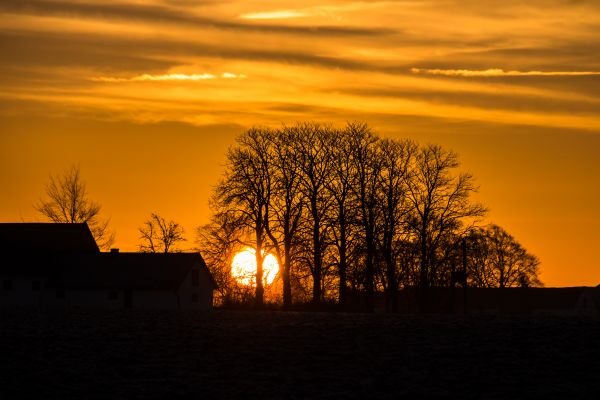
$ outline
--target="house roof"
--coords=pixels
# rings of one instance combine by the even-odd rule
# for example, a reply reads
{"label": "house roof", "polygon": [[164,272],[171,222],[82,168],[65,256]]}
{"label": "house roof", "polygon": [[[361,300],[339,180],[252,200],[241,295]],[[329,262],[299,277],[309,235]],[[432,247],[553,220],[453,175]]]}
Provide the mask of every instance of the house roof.
{"label": "house roof", "polygon": [[30,254],[33,253],[63,253],[86,252],[88,253],[99,252],[99,249],[86,223],[0,223],[0,251],[3,253],[13,253],[18,252]]}
{"label": "house roof", "polygon": [[83,254],[70,256],[62,260],[56,267],[55,272],[50,278],[49,286],[60,287],[69,289],[158,290],[176,291],[180,286],[193,267],[198,267],[201,272],[205,274],[213,286],[217,287],[204,261],[199,253],[98,253],[96,254]]}

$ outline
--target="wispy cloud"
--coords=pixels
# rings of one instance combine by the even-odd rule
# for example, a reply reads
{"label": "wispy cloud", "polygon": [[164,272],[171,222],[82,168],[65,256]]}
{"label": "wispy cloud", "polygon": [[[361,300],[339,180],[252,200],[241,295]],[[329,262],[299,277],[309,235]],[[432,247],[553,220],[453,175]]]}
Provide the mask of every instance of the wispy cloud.
{"label": "wispy cloud", "polygon": [[210,74],[211,73],[195,74],[164,74],[158,75],[144,74],[128,78],[114,77],[108,77],[102,76],[89,78],[93,81],[102,82],[125,82],[148,81],[201,81],[221,78],[226,79],[242,79],[247,77],[243,74],[237,74],[225,72],[220,75]]}
{"label": "wispy cloud", "polygon": [[0,5],[0,12],[6,12],[19,15],[32,15],[55,16],[63,18],[71,18],[76,17],[86,19],[127,21],[141,21],[149,24],[164,23],[201,29],[208,27],[224,30],[264,33],[274,33],[319,36],[325,35],[334,36],[375,36],[391,34],[391,30],[383,28],[367,28],[343,26],[290,26],[275,24],[257,24],[215,16],[200,15],[184,7],[172,7],[156,4],[110,2],[100,1],[89,1],[85,2],[70,0],[58,0],[54,1],[38,0],[1,0]]}
{"label": "wispy cloud", "polygon": [[312,15],[312,14],[299,10],[276,10],[278,11],[263,12],[251,13],[245,14],[240,17],[243,19],[247,19],[251,20],[258,19],[284,19],[304,17]]}
{"label": "wispy cloud", "polygon": [[415,74],[440,75],[445,76],[479,77],[495,77],[518,76],[585,76],[600,75],[600,71],[518,71],[514,70],[506,71],[502,69],[471,70],[463,69],[430,69],[412,68],[411,72]]}

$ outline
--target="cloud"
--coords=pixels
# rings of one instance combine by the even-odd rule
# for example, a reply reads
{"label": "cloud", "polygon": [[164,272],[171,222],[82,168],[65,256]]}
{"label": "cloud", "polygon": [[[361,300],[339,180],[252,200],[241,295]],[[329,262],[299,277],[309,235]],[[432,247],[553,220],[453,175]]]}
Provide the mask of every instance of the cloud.
{"label": "cloud", "polygon": [[600,71],[514,71],[516,70],[507,71],[500,69],[472,70],[464,69],[433,69],[411,68],[411,72],[415,74],[440,75],[445,76],[478,77],[492,77],[523,76],[587,76],[600,75]]}
{"label": "cloud", "polygon": [[249,20],[258,19],[281,19],[296,18],[310,16],[311,14],[298,10],[277,10],[279,11],[261,12],[244,14],[240,17],[243,19],[251,19]]}
{"label": "cloud", "polygon": [[198,28],[229,30],[247,32],[292,34],[316,36],[372,36],[387,35],[395,31],[385,28],[369,28],[338,26],[292,26],[248,23],[222,18],[207,17],[196,14],[188,8],[146,4],[130,4],[106,2],[78,2],[70,0],[59,1],[25,0],[1,0],[0,5],[0,11],[24,15],[36,15],[66,17],[92,18],[110,20],[153,22],[192,26]]}
{"label": "cloud", "polygon": [[385,87],[350,86],[342,89],[336,89],[336,92],[362,97],[371,98],[405,99],[436,104],[445,104],[466,107],[475,107],[487,109],[539,112],[567,112],[573,114],[585,114],[592,115],[597,114],[600,106],[600,99],[593,97],[577,95],[568,96],[561,92],[542,91],[529,93],[517,90],[513,87],[491,91],[480,91],[466,88],[451,90],[443,90],[436,88],[425,88]]}
{"label": "cloud", "polygon": [[236,74],[225,72],[220,75],[216,75],[208,73],[198,74],[164,74],[158,75],[144,74],[128,78],[112,77],[105,77],[103,76],[90,78],[90,80],[100,82],[125,82],[148,81],[199,81],[216,79],[220,78],[227,79],[242,79],[247,77],[243,74]]}

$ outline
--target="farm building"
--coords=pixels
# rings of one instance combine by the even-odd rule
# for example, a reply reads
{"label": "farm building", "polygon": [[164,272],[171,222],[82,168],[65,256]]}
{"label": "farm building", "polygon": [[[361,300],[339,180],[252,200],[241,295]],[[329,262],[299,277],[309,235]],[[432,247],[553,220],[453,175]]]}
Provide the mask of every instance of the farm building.
{"label": "farm building", "polygon": [[215,283],[207,267],[199,253],[122,253],[115,249],[108,253],[100,252],[86,224],[22,223],[0,224],[0,249],[3,255],[0,265],[0,306],[73,307],[106,308],[191,309],[207,310],[212,308],[212,299]]}

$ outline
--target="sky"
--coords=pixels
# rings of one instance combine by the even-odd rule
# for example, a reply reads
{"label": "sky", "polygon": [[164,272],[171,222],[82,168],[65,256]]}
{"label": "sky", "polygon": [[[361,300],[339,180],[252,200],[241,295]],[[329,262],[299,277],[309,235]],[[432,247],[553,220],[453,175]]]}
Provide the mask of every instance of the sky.
{"label": "sky", "polygon": [[240,133],[254,125],[277,126],[305,120],[342,124],[348,121],[365,121],[384,137],[413,139],[421,143],[437,143],[460,154],[461,170],[473,173],[480,190],[475,198],[490,208],[486,221],[503,227],[541,260],[541,280],[548,286],[600,285],[600,2],[594,0],[474,1],[469,0],[409,1],[349,1],[157,0],[145,1],[1,0],[0,11],[0,221],[42,221],[32,207],[41,197],[50,174],[60,174],[74,164],[79,165],[91,198],[98,201],[116,233],[115,247],[134,252],[139,242],[137,230],[152,211],[183,224],[191,249],[196,227],[209,221],[209,195],[223,172],[226,151]]}

